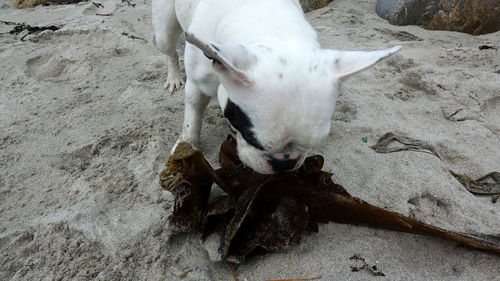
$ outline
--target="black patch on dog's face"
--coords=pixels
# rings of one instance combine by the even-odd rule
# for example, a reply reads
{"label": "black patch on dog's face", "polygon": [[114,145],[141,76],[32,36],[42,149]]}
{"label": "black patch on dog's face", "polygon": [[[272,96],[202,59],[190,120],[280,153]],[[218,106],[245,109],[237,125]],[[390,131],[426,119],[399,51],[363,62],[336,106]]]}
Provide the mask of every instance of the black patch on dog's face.
{"label": "black patch on dog's face", "polygon": [[237,105],[229,99],[228,100],[227,104],[224,110],[224,115],[235,129],[240,132],[243,138],[249,144],[260,150],[264,150],[264,148],[260,142],[256,139],[255,134],[252,129],[253,125],[250,119],[246,113]]}

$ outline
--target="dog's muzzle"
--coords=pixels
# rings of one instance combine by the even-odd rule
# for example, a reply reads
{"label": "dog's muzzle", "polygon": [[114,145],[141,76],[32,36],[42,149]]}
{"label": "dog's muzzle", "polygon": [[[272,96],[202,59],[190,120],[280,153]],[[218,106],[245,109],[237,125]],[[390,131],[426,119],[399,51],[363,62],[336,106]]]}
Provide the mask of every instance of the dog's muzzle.
{"label": "dog's muzzle", "polygon": [[295,152],[293,153],[278,153],[266,154],[265,157],[269,165],[270,165],[274,172],[278,172],[294,170],[300,166],[302,161],[301,152]]}

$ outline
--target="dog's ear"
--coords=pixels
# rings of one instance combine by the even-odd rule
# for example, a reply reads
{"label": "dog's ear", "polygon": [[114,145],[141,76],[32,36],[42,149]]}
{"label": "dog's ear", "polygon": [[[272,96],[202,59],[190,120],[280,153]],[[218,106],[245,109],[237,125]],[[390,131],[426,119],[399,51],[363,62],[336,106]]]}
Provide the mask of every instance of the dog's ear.
{"label": "dog's ear", "polygon": [[358,72],[369,67],[384,58],[398,51],[402,46],[396,46],[389,49],[384,50],[372,51],[343,51],[329,50],[329,55],[333,61],[334,75],[337,80],[341,81]]}
{"label": "dog's ear", "polygon": [[252,84],[245,70],[249,68],[253,61],[252,57],[244,46],[236,44],[220,44],[212,42],[204,42],[192,34],[186,32],[185,35],[186,41],[196,46],[204,53],[206,57],[212,60],[214,68],[220,73],[224,75],[229,75],[228,78],[232,78],[234,82],[238,82],[246,86],[250,86]]}

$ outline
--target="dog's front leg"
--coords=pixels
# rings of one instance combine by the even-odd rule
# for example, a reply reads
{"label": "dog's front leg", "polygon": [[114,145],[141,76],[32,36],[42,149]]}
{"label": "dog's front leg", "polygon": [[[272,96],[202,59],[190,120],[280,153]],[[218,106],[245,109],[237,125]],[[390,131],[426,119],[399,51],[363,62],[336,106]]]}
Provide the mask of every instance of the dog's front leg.
{"label": "dog's front leg", "polygon": [[200,141],[200,136],[202,125],[203,117],[207,106],[209,102],[211,97],[204,94],[195,84],[188,80],[185,87],[185,100],[184,119],[182,132],[179,138],[172,149],[171,151],[172,155],[177,146],[180,142],[188,142],[196,149],[198,148]]}
{"label": "dog's front leg", "polygon": [[179,59],[176,50],[176,45],[182,30],[175,13],[175,0],[153,0],[152,5],[152,21],[154,29],[156,44],[159,50],[167,56],[167,65],[168,71],[167,76],[167,80],[163,86],[171,93],[181,88],[184,83],[179,65]]}

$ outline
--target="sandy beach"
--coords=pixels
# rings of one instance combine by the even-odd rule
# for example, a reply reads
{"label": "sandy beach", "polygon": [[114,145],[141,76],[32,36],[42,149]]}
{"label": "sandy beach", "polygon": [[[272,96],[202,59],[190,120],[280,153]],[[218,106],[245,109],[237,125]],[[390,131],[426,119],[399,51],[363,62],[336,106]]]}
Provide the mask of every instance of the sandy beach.
{"label": "sandy beach", "polygon": [[[166,57],[152,45],[151,1],[134,0],[135,7],[118,0],[106,0],[67,5],[52,5],[20,10],[10,9],[10,0],[0,0],[0,20],[40,26],[51,25],[62,26],[58,31],[45,31],[27,36],[8,34],[14,26],[0,23],[0,233],[0,280],[233,280],[226,263],[211,261],[206,250],[214,240],[203,244],[198,234],[172,235],[167,223],[173,202],[172,194],[160,188],[158,177],[181,130],[183,115],[184,89],[170,95],[162,86],[166,79]],[[491,196],[472,195],[451,174],[449,170],[477,178],[500,168],[500,32],[478,36],[455,32],[428,31],[416,26],[393,26],[375,14],[376,0],[335,0],[327,7],[307,13],[306,17],[317,31],[322,48],[361,50],[376,50],[402,45],[400,52],[344,82],[332,121],[332,129],[327,140],[313,152],[325,156],[324,169],[334,173],[333,178],[353,195],[371,203],[433,225],[460,232],[500,235],[500,202],[492,203]],[[239,280],[289,279],[322,276],[324,280],[500,280],[500,256],[439,239],[358,226],[331,223],[320,225],[319,232],[304,234],[300,244],[282,252],[253,257],[239,265],[233,265]],[[215,100],[208,107],[202,134],[201,149],[213,166],[217,166],[217,152],[229,129]],[[369,148],[388,131],[424,141],[433,146],[440,156],[412,151],[380,154]],[[357,264],[348,258],[358,253],[387,276],[374,278],[368,271],[351,272],[350,266]],[[494,48],[480,49],[483,44]],[[182,60],[182,44],[178,44]]]}

